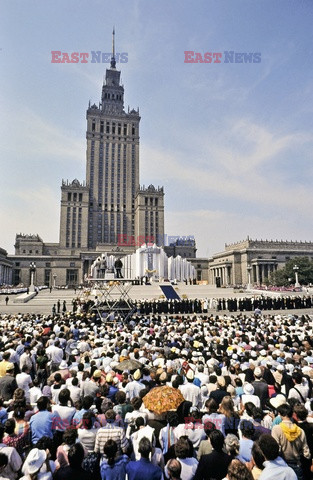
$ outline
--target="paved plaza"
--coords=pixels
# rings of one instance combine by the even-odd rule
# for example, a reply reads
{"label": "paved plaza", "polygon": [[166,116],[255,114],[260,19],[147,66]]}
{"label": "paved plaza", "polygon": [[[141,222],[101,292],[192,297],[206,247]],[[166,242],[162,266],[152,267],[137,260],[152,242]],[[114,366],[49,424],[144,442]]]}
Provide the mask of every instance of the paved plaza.
{"label": "paved plaza", "polygon": [[[72,300],[76,298],[80,298],[84,300],[90,299],[94,300],[96,295],[101,302],[102,298],[102,291],[93,289],[86,291],[80,290],[66,289],[53,289],[50,294],[49,288],[41,291],[32,299],[25,303],[14,303],[18,295],[9,295],[9,301],[7,306],[5,302],[6,295],[0,295],[0,314],[39,313],[46,315],[51,314],[53,305],[60,301],[62,306],[64,300],[65,300],[68,311],[72,311]],[[194,299],[233,298],[252,297],[255,295],[264,295],[268,296],[283,295],[294,295],[289,292],[279,292],[259,291],[255,290],[248,292],[244,290],[235,290],[232,288],[217,288],[211,285],[186,285],[180,282],[177,286],[173,286],[177,293],[182,298]],[[160,286],[156,283],[151,285],[134,285],[129,292],[129,297],[133,300],[159,300],[164,299]],[[313,315],[313,309],[309,309],[289,310],[295,314],[301,314],[308,313]],[[304,291],[295,295],[303,295],[308,292]],[[216,313],[216,310],[209,310],[209,313]],[[276,313],[283,313],[279,309]],[[309,293],[313,294],[313,288]],[[239,315],[239,311],[234,314]],[[272,313],[276,311],[271,310]]]}

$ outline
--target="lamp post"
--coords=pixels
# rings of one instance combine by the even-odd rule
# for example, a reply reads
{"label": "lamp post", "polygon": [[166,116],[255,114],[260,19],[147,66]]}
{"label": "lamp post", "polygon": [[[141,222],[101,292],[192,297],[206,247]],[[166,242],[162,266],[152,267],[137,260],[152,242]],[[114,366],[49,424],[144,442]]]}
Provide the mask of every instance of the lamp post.
{"label": "lamp post", "polygon": [[35,292],[34,280],[36,269],[36,264],[35,262],[31,262],[30,265],[30,269],[31,279],[29,289],[30,292]]}
{"label": "lamp post", "polygon": [[293,269],[295,273],[295,286],[296,288],[300,287],[298,275],[299,267],[296,265],[294,265]]}
{"label": "lamp post", "polygon": [[251,290],[251,273],[252,267],[249,263],[247,266],[248,275],[248,279],[247,290]]}

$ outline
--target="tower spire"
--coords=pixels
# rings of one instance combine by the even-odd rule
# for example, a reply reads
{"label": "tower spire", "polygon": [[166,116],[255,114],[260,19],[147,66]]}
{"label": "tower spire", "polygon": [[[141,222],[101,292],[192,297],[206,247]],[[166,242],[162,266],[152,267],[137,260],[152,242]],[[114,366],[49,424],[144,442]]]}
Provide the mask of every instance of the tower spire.
{"label": "tower spire", "polygon": [[116,68],[115,51],[115,27],[113,27],[112,38],[112,51],[111,64],[111,68]]}

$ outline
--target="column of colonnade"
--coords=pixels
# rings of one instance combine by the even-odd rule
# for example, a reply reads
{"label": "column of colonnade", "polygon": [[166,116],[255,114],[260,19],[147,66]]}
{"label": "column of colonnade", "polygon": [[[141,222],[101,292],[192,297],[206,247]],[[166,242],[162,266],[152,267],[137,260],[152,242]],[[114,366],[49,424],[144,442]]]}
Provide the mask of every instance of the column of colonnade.
{"label": "column of colonnade", "polygon": [[11,285],[12,283],[12,268],[6,265],[0,264],[0,285],[4,285],[3,284],[7,285]]}

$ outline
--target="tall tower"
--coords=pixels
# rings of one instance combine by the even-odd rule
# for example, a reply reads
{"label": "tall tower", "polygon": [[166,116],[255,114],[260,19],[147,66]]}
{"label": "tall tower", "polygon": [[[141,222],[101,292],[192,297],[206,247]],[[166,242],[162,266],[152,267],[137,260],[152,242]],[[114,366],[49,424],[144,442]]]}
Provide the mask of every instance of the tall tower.
{"label": "tall tower", "polygon": [[98,244],[117,244],[119,235],[135,236],[135,200],[137,191],[139,187],[139,110],[124,111],[124,89],[120,78],[121,72],[116,69],[115,48],[115,33],[113,29],[112,56],[110,66],[107,70],[102,90],[101,102],[98,107],[94,104],[87,109],[87,151],[86,182],[89,187],[88,248],[94,249]]}

